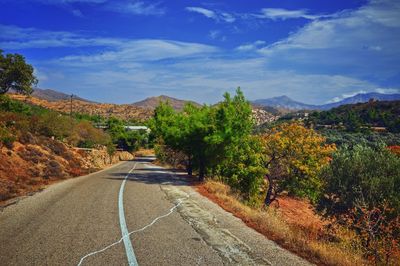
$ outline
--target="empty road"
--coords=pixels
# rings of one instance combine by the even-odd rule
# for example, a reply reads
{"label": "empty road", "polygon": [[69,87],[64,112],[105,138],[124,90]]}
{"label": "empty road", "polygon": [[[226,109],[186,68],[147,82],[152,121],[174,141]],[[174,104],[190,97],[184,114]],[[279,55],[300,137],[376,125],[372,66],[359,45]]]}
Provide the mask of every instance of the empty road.
{"label": "empty road", "polygon": [[151,158],[139,158],[134,161],[124,162],[102,171],[86,176],[64,181],[51,186],[41,192],[21,200],[16,204],[7,207],[0,211],[0,265],[233,265],[308,265],[309,263],[278,246],[250,228],[246,227],[244,223],[199,194],[185,182],[183,176],[166,170],[151,164]]}

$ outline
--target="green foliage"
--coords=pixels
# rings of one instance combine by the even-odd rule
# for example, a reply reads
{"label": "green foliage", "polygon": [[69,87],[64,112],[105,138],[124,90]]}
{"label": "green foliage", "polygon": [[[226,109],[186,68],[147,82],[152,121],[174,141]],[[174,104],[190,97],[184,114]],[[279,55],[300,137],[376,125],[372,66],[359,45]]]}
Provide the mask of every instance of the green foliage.
{"label": "green foliage", "polygon": [[25,62],[25,58],[21,55],[17,54],[9,54],[3,55],[3,51],[0,49],[0,94],[4,94],[11,89],[17,92],[29,95],[33,92],[32,85],[36,85],[38,81],[33,74],[34,70],[33,67]]}
{"label": "green foliage", "polygon": [[318,112],[314,112],[309,115],[308,122],[315,125],[331,125],[337,127],[342,127],[348,131],[355,132],[365,131],[367,129],[371,127],[386,127],[389,132],[400,132],[400,101],[369,101],[371,102],[351,105],[345,105],[326,111]]}
{"label": "green foliage", "polygon": [[374,148],[361,145],[357,145],[351,148],[344,146],[339,151],[334,154],[332,162],[324,171],[322,176],[325,184],[324,189],[324,193],[329,196],[321,200],[321,207],[328,213],[334,215],[340,215],[347,212],[358,204],[363,199],[369,208],[382,205],[387,202],[400,213],[400,158],[393,154],[387,149],[383,147]]}
{"label": "green foliage", "polygon": [[327,143],[333,143],[338,146],[342,146],[346,145],[351,147],[358,144],[362,144],[366,146],[375,147],[375,148],[384,145],[388,146],[399,145],[400,143],[400,133],[396,133],[386,132],[382,133],[374,132],[349,132],[341,130],[333,129],[321,129],[317,131],[322,134],[326,139]]}
{"label": "green foliage", "polygon": [[148,141],[148,133],[142,130],[138,131],[130,131],[125,128],[127,122],[120,120],[116,118],[110,118],[107,122],[108,127],[107,131],[109,135],[110,134],[112,142],[119,148],[129,151],[136,151],[141,147],[145,147]]}
{"label": "green foliage", "polygon": [[[82,116],[80,120],[40,107],[35,106],[11,99],[5,95],[0,95],[0,122],[2,134],[2,143],[11,143],[21,136],[26,136],[30,134],[38,135],[48,137],[53,137],[61,141],[66,141],[75,146],[91,148],[99,145],[112,146],[110,136],[102,131],[93,127],[93,125]],[[12,136],[9,136],[4,132],[8,132]]]}
{"label": "green foliage", "polygon": [[15,137],[12,133],[8,128],[1,124],[0,125],[0,145],[2,144],[9,148],[12,148],[13,142],[14,142],[16,138]]}
{"label": "green foliage", "polygon": [[260,142],[255,138],[251,137],[253,122],[251,114],[251,107],[239,88],[233,98],[227,92],[224,96],[224,101],[215,106],[196,107],[190,104],[186,105],[182,112],[177,113],[168,104],[162,103],[156,108],[155,113],[150,125],[159,142],[175,151],[183,152],[186,156],[186,166],[189,175],[194,170],[198,171],[200,181],[207,174],[213,176],[221,176],[225,182],[237,189],[250,202],[255,202],[260,192],[264,170],[261,159],[262,155]]}
{"label": "green foliage", "polygon": [[265,165],[268,170],[267,178],[268,180],[268,188],[264,204],[268,205],[274,200],[279,193],[286,191],[290,194],[302,197],[306,197],[315,202],[321,193],[322,182],[319,176],[321,168],[329,162],[329,157],[335,149],[335,145],[327,145],[324,138],[312,129],[306,129],[303,125],[296,123],[286,123],[272,129],[263,135],[264,144],[266,156],[266,161]]}
{"label": "green foliage", "polygon": [[351,148],[344,146],[333,156],[333,161],[324,171],[322,175],[324,182],[324,197],[320,200],[318,208],[324,215],[336,217],[336,220],[348,226],[356,231],[361,239],[366,257],[376,264],[388,265],[392,263],[391,256],[400,251],[400,158],[384,147],[373,148],[368,146],[358,145]]}

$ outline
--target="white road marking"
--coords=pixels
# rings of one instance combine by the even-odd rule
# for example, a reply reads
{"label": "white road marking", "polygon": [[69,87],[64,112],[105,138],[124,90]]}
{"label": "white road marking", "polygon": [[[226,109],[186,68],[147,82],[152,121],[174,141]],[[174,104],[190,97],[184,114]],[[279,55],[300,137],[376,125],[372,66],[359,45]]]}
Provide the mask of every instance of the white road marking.
{"label": "white road marking", "polygon": [[[127,238],[129,239],[129,236],[134,233],[140,232],[145,230],[149,227],[153,225],[159,220],[167,217],[173,213],[175,209],[179,207],[182,203],[184,198],[180,198],[176,200],[177,202],[166,214],[156,217],[152,222],[145,226],[139,229],[130,232],[124,235],[117,241],[101,249],[87,254],[81,258],[77,266],[81,266],[84,260],[89,257],[99,253],[103,252],[112,247],[118,244],[119,244]],[[127,178],[130,174],[135,168],[136,164],[134,166],[125,178],[124,181],[125,182]],[[121,186],[122,188],[122,183]]]}
{"label": "white road marking", "polygon": [[121,232],[124,244],[129,266],[138,266],[138,264],[132,245],[131,241],[129,237],[128,229],[126,223],[123,204],[123,196],[125,184],[129,176],[136,167],[137,163],[135,163],[133,167],[128,173],[125,177],[121,185],[119,193],[118,205],[119,211],[119,217]]}

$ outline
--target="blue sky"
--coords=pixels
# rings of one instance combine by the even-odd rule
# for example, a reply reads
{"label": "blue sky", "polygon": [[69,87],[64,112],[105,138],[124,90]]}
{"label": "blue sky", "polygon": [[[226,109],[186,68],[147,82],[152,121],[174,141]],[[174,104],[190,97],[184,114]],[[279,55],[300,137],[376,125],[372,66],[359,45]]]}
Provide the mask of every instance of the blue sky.
{"label": "blue sky", "polygon": [[220,1],[163,0],[157,1],[121,0],[0,0],[0,48],[7,52],[23,54],[35,68],[40,88],[49,88],[102,102],[129,103],[148,97],[162,94],[207,103],[216,103],[225,91],[233,92],[239,85],[249,99],[267,98],[282,95],[287,95],[297,100],[312,104],[331,102],[361,92],[398,93],[400,88],[400,1],[394,0],[349,1],[291,0],[280,0],[258,1],[254,0]]}

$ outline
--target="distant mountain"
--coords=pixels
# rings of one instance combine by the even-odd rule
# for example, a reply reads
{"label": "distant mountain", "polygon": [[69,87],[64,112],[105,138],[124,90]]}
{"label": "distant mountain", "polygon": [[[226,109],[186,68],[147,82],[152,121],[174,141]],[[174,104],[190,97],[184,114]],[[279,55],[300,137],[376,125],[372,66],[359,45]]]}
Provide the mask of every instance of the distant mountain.
{"label": "distant mountain", "polygon": [[326,110],[346,104],[352,104],[368,102],[371,99],[382,101],[389,101],[400,100],[400,94],[384,94],[372,92],[373,93],[368,93],[358,94],[354,96],[346,98],[338,102],[321,105],[319,109]]}
{"label": "distant mountain", "polygon": [[153,110],[158,106],[160,102],[167,102],[176,110],[182,110],[185,104],[189,102],[195,105],[195,106],[199,106],[201,105],[197,103],[192,101],[182,100],[171,97],[164,95],[160,95],[162,96],[153,97],[145,98],[147,99],[137,102],[131,104],[131,105],[151,110]]}
{"label": "distant mountain", "polygon": [[347,104],[351,104],[367,102],[371,99],[382,101],[387,101],[400,100],[400,94],[385,94],[377,93],[371,92],[373,93],[368,93],[358,94],[354,96],[346,98],[340,101],[332,103],[320,105],[313,105],[307,104],[293,100],[286,96],[282,96],[264,99],[259,99],[252,102],[252,104],[258,106],[263,107],[268,106],[276,108],[281,108],[293,110],[328,110],[332,108]]}
{"label": "distant mountain", "polygon": [[[55,101],[67,100],[71,98],[69,97],[72,95],[67,94],[57,91],[49,89],[43,89],[35,88],[33,93],[31,95],[37,98],[52,102]],[[92,102],[90,101],[75,95],[74,94],[73,99],[75,99],[87,102]]]}
{"label": "distant mountain", "polygon": [[272,97],[274,98],[260,99],[256,100],[252,102],[253,105],[258,106],[265,107],[263,106],[268,106],[276,108],[281,108],[293,110],[310,109],[316,109],[319,107],[315,105],[311,105],[299,102],[292,99],[287,96],[283,95],[284,96]]}

